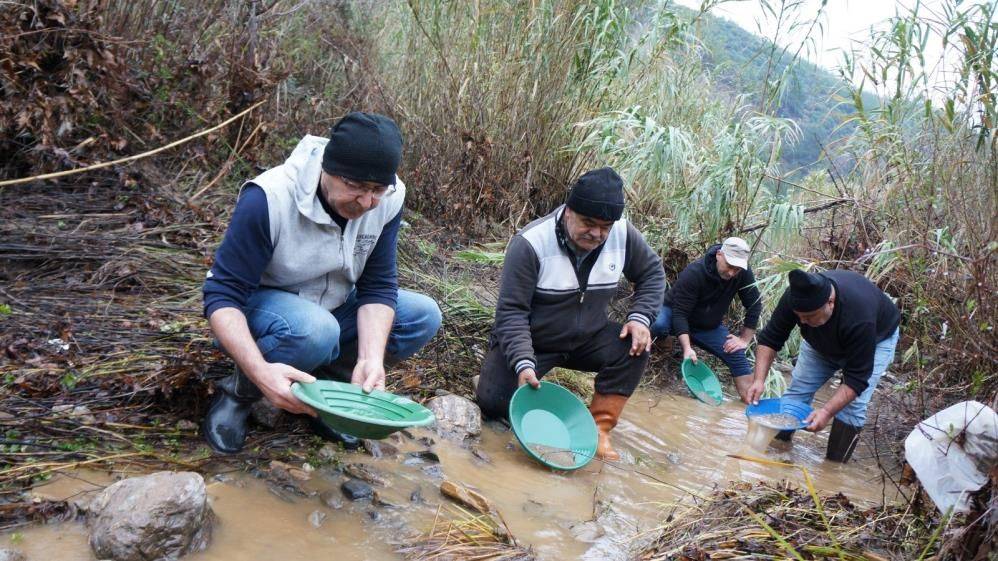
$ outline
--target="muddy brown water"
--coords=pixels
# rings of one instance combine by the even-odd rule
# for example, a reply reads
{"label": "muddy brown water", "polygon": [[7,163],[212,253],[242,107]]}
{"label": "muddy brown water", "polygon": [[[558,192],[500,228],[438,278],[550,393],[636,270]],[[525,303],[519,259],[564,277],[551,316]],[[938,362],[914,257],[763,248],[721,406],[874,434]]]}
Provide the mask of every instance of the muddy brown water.
{"label": "muddy brown water", "polygon": [[[467,448],[425,432],[414,435],[434,437],[441,464],[404,462],[405,457],[373,459],[364,452],[347,453],[343,462],[365,462],[391,478],[390,487],[375,487],[383,501],[397,506],[373,506],[369,501],[352,503],[338,492],[343,476],[331,470],[318,469],[302,487],[317,493],[331,489],[342,499],[343,508],[328,508],[316,497],[277,496],[264,481],[245,474],[229,473],[207,478],[212,506],[219,519],[210,549],[186,558],[192,561],[256,560],[313,561],[317,559],[358,560],[395,560],[394,544],[407,542],[416,531],[429,529],[440,504],[451,504],[439,493],[440,475],[475,488],[494,502],[519,542],[531,545],[539,559],[625,559],[632,538],[643,531],[656,528],[674,506],[694,494],[706,494],[725,481],[802,480],[800,470],[733,459],[727,454],[744,454],[794,463],[808,469],[820,490],[844,493],[857,502],[880,503],[883,489],[877,468],[864,461],[841,465],[823,461],[826,435],[798,434],[790,450],[752,450],[748,445],[748,427],[741,403],[729,400],[714,408],[687,396],[637,393],[629,403],[614,434],[623,470],[594,461],[576,472],[555,472],[541,466],[519,448],[512,433],[487,426],[477,447],[491,460],[486,463]],[[83,524],[66,523],[20,528],[14,545],[10,533],[0,536],[0,547],[16,546],[32,561],[56,559],[67,561],[93,561]],[[60,478],[35,491],[45,498],[64,499],[111,482],[110,474],[80,471]],[[414,440],[404,439],[396,444],[403,453],[427,448]],[[315,510],[327,515],[318,528],[308,521]],[[423,501],[410,501],[417,489]],[[640,471],[661,481],[655,481],[634,471]]]}

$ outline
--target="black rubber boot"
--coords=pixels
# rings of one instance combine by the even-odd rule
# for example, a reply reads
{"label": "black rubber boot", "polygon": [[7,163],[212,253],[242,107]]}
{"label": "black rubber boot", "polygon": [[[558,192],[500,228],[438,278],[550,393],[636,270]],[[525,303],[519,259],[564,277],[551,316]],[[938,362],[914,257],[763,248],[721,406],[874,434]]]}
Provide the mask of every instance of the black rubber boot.
{"label": "black rubber boot", "polygon": [[361,440],[354,436],[337,431],[329,426],[319,418],[315,417],[307,416],[307,420],[310,428],[314,433],[325,440],[337,443],[341,443],[344,449],[353,450],[360,448],[362,444]]}
{"label": "black rubber boot", "polygon": [[861,427],[856,427],[834,418],[832,425],[828,441],[826,453],[826,459],[833,461],[844,463],[848,462],[852,455],[858,443]]}
{"label": "black rubber boot", "polygon": [[226,454],[233,454],[241,451],[245,442],[247,431],[247,421],[253,404],[263,396],[260,390],[237,368],[234,373],[216,383],[217,394],[212,402],[202,425],[202,431],[206,440],[215,451]]}

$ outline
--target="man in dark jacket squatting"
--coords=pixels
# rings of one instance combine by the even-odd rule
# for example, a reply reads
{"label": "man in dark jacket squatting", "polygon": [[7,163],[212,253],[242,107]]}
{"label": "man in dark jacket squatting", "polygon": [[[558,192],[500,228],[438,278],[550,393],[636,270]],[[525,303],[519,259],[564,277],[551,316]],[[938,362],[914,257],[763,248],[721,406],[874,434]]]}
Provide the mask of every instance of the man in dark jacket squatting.
{"label": "man in dark jacket squatting", "polygon": [[[760,293],[756,287],[753,273],[748,264],[751,249],[742,238],[729,237],[721,244],[710,247],[704,257],[687,266],[667,292],[659,316],[650,328],[653,338],[674,334],[682,346],[684,359],[699,360],[692,343],[718,357],[729,368],[740,396],[745,399],[752,380],[752,367],[745,355],[745,350],[753,338],[762,308]],[[746,311],[740,336],[732,335],[722,323],[723,318],[736,294]]]}
{"label": "man in dark jacket squatting", "polygon": [[[635,390],[648,363],[651,340],[649,326],[657,314],[664,293],[665,279],[660,259],[636,228],[621,218],[624,208],[623,180],[610,168],[601,168],[582,175],[570,191],[565,205],[529,224],[511,239],[506,252],[490,350],[485,359],[476,392],[482,410],[489,417],[506,417],[513,392],[525,383],[539,388],[539,378],[556,366],[596,373],[595,390],[590,409],[598,428],[597,458],[614,461],[620,457],[612,448],[609,433],[616,425],[626,401]],[[608,307],[617,290],[621,274],[636,286],[625,325],[608,321]]]}
{"label": "man in dark jacket squatting", "polygon": [[[799,327],[803,339],[789,389],[782,397],[810,404],[816,392],[838,371],[842,370],[842,383],[829,400],[806,417],[807,430],[818,433],[832,420],[826,455],[829,460],[844,462],[849,460],[858,441],[858,434],[865,423],[867,407],[881,377],[893,360],[899,335],[900,313],[888,295],[863,276],[855,272],[838,270],[816,273],[794,270],[789,275],[789,288],[785,291],[765,328],[759,333],[753,382],[746,403],[756,403],[763,392],[767,375],[776,355],[785,343],[794,327]],[[789,441],[793,431],[784,431],[777,437]]]}

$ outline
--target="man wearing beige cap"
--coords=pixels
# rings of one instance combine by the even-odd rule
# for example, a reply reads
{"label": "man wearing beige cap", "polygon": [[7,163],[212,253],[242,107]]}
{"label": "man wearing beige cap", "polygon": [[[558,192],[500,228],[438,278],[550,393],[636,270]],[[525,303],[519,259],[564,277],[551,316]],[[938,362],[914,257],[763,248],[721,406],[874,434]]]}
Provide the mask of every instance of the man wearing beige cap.
{"label": "man wearing beige cap", "polygon": [[[730,370],[740,395],[744,400],[752,381],[752,367],[745,355],[745,350],[753,338],[762,308],[760,293],[755,286],[755,278],[748,264],[750,249],[744,239],[729,236],[722,244],[711,246],[704,257],[687,266],[665,295],[663,306],[651,329],[654,338],[674,334],[682,346],[684,358],[699,361],[692,343],[720,358]],[[737,293],[746,311],[739,337],[731,334],[722,323],[723,317]]]}

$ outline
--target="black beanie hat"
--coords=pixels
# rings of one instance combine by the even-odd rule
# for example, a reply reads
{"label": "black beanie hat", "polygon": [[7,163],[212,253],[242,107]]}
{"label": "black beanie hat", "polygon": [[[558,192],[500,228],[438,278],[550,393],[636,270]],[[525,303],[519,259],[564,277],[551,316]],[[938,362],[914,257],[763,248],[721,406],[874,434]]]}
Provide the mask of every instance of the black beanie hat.
{"label": "black beanie hat", "polygon": [[831,282],[825,276],[815,273],[809,273],[796,269],[789,273],[790,293],[790,302],[792,310],[800,312],[812,312],[822,307],[828,300],[831,294]]}
{"label": "black beanie hat", "polygon": [[622,216],[625,204],[622,179],[612,168],[606,167],[587,172],[581,176],[573,186],[566,201],[568,208],[581,215],[602,220],[611,221],[619,220]]}
{"label": "black beanie hat", "polygon": [[351,112],[339,121],[331,128],[322,159],[322,169],[327,173],[358,181],[369,181],[384,185],[394,185],[401,158],[402,142],[401,134],[396,124],[392,119],[375,113]]}

